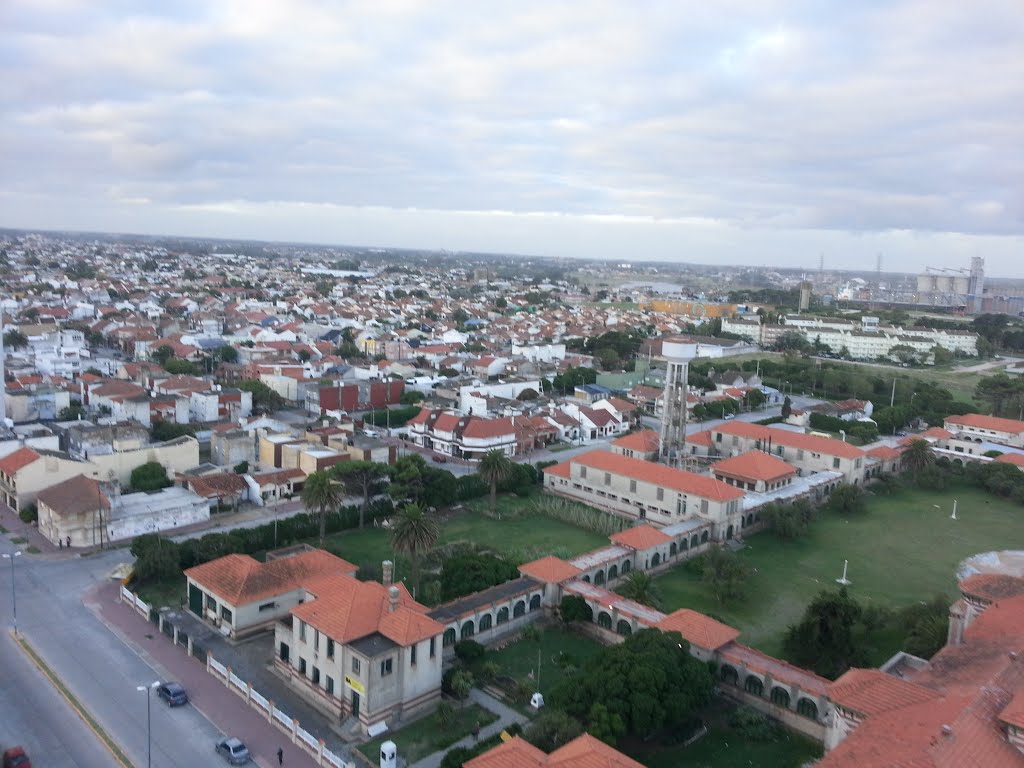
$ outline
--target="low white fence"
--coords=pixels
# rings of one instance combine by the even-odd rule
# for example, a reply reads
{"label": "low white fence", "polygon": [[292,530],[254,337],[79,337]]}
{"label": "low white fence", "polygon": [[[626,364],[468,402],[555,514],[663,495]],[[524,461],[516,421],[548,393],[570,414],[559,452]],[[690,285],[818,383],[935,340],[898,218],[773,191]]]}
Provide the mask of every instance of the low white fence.
{"label": "low white fence", "polygon": [[122,583],[120,592],[122,600],[128,603],[147,620],[150,618],[151,610],[151,606],[146,603]]}

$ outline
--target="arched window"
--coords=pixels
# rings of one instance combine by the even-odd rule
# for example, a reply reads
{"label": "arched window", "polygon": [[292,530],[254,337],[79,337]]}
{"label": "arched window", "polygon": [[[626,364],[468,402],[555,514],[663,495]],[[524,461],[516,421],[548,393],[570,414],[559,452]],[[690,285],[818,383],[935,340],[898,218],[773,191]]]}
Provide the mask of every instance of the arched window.
{"label": "arched window", "polygon": [[609,567],[607,577],[609,581],[616,579],[618,576],[618,566],[614,564]]}
{"label": "arched window", "polygon": [[582,580],[585,582],[590,583],[591,581],[591,579],[589,575],[584,575]]}
{"label": "arched window", "polygon": [[690,544],[691,548],[695,548],[699,546],[699,540],[697,535],[694,535],[691,540]]}
{"label": "arched window", "polygon": [[660,553],[655,553],[651,559],[651,567],[656,567],[661,563]]}
{"label": "arched window", "polygon": [[616,630],[618,634],[625,636],[630,636],[632,633],[632,628],[629,622],[625,620],[620,619],[617,624]]}
{"label": "arched window", "polygon": [[740,521],[741,525],[741,529],[746,527],[746,525],[745,518],[741,516]]}
{"label": "arched window", "polygon": [[687,551],[688,549],[688,540],[684,537],[682,541],[680,542],[682,551]]}
{"label": "arched window", "polygon": [[669,554],[670,556],[675,557],[678,553],[678,548],[677,543],[673,541],[670,545]]}
{"label": "arched window", "polygon": [[444,632],[443,637],[443,647],[448,647],[454,645],[457,639],[456,629],[450,628]]}
{"label": "arched window", "polygon": [[603,570],[599,570],[595,573],[593,583],[596,585],[603,585],[605,582],[605,576]]}
{"label": "arched window", "polygon": [[720,677],[723,682],[732,685],[736,685],[738,680],[738,673],[736,669],[729,665],[723,665],[720,670]]}
{"label": "arched window", "polygon": [[631,565],[631,561],[627,560],[623,562],[621,570],[623,574],[630,572],[632,566]]}
{"label": "arched window", "polygon": [[789,709],[790,699],[790,695],[786,690],[780,687],[773,687],[770,697],[772,704]]}
{"label": "arched window", "polygon": [[747,516],[747,521],[746,521],[748,526],[753,525],[754,521],[754,516],[755,515],[751,514]]}
{"label": "arched window", "polygon": [[517,618],[523,616],[526,611],[526,605],[525,601],[521,600],[515,604],[513,612],[513,617]]}
{"label": "arched window", "polygon": [[603,628],[607,629],[611,629],[611,625],[612,621],[611,616],[606,612],[602,612],[598,616],[598,624]]}
{"label": "arched window", "polygon": [[529,610],[532,611],[540,609],[541,605],[541,595],[535,595],[531,597],[529,605]]}
{"label": "arched window", "polygon": [[726,535],[726,539],[732,539],[733,537],[734,529],[733,525],[729,525],[727,529]]}
{"label": "arched window", "polygon": [[800,698],[797,705],[797,713],[810,719],[818,720],[818,709],[816,704],[808,698]]}
{"label": "arched window", "polygon": [[463,640],[473,637],[475,633],[475,626],[474,621],[470,620],[462,625],[460,635]]}
{"label": "arched window", "polygon": [[496,623],[499,625],[508,622],[509,618],[509,611],[508,607],[503,607],[498,610],[496,619]]}
{"label": "arched window", "polygon": [[704,530],[701,536],[701,543],[703,544],[708,542],[709,540],[710,535],[708,530]]}
{"label": "arched window", "polygon": [[479,631],[484,632],[492,628],[492,618],[491,614],[487,614],[480,618],[479,627]]}
{"label": "arched window", "polygon": [[764,688],[763,683],[760,678],[753,675],[748,675],[744,684],[744,689],[751,694],[762,697]]}

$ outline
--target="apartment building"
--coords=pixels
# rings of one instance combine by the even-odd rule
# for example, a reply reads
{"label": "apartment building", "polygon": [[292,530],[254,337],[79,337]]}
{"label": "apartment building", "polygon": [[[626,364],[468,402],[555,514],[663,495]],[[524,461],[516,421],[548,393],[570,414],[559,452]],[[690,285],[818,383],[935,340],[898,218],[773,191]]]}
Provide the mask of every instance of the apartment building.
{"label": "apartment building", "polygon": [[602,450],[594,450],[545,469],[545,489],[549,492],[575,499],[620,515],[662,526],[669,525],[687,519],[696,518],[713,523],[712,535],[715,540],[728,539],[730,531],[739,529],[742,512],[743,491],[713,478]]}

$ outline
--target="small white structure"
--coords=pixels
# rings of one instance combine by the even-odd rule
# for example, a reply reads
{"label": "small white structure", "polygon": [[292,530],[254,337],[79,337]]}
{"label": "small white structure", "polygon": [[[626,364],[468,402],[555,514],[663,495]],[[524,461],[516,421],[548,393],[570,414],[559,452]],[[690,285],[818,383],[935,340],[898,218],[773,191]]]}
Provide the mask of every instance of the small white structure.
{"label": "small white structure", "polygon": [[538,710],[544,707],[544,699],[543,695],[539,692],[535,692],[531,697],[530,706],[537,710]]}
{"label": "small white structure", "polygon": [[397,748],[395,742],[388,740],[381,745],[380,752],[380,768],[397,768]]}

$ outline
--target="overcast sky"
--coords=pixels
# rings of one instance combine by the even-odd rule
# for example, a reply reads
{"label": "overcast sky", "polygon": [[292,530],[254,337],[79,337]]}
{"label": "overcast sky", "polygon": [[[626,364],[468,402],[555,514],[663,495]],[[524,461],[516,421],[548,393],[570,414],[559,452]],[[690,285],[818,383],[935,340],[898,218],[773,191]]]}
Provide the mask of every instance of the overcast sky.
{"label": "overcast sky", "polygon": [[915,271],[927,265],[965,267],[974,254],[986,257],[988,274],[1024,277],[1024,8],[1023,0],[821,0],[815,3],[756,0],[511,2],[245,0],[0,0],[0,225],[600,257],[816,267],[821,252],[827,266],[873,268],[880,252],[884,269]]}

